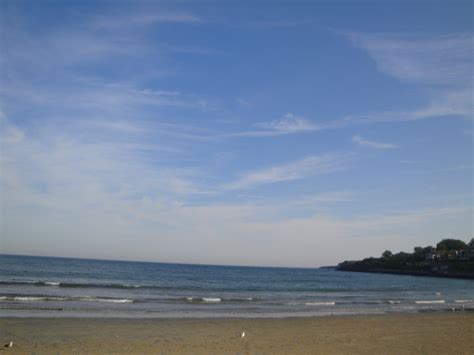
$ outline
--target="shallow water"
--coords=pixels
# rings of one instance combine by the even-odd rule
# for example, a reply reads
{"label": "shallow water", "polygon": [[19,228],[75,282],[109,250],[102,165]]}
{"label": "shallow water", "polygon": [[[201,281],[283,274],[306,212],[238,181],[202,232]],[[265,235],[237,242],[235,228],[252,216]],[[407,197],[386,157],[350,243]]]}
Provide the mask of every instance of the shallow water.
{"label": "shallow water", "polygon": [[340,314],[374,314],[396,312],[451,311],[474,310],[474,281],[423,277],[343,272],[326,269],[278,268],[170,264],[159,263],[114,261],[0,255],[0,316],[159,317],[277,317]]}

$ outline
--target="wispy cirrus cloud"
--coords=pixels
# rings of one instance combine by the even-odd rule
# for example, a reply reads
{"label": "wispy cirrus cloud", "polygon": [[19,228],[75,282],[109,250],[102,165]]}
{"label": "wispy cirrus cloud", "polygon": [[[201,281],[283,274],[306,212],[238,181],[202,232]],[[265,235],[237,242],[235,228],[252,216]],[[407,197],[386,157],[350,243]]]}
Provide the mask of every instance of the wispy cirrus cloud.
{"label": "wispy cirrus cloud", "polygon": [[[32,33],[23,28],[18,18],[5,16],[8,20],[2,24],[2,40],[4,47],[9,49],[2,54],[2,64],[5,79],[17,79],[24,76],[29,80],[47,77],[49,82],[52,76],[57,81],[67,82],[70,78],[70,73],[80,66],[90,69],[99,67],[104,64],[110,67],[140,63],[145,63],[146,69],[135,66],[133,72],[134,78],[150,77],[150,75],[160,75],[175,71],[169,66],[160,65],[164,58],[176,52],[184,53],[203,54],[214,53],[209,48],[181,43],[157,42],[147,29],[152,25],[171,23],[175,25],[195,24],[205,22],[202,18],[190,12],[168,11],[154,8],[145,12],[132,9],[128,11],[120,10],[105,12],[99,15],[76,18],[68,23],[61,22],[45,31]],[[99,70],[92,71],[96,77],[104,76]],[[117,77],[121,72],[116,72]]]}
{"label": "wispy cirrus cloud", "polygon": [[283,134],[300,132],[315,131],[321,128],[306,119],[297,116],[292,113],[286,113],[283,118],[268,122],[261,122],[256,124],[255,126],[264,129],[275,132],[278,132]]}
{"label": "wispy cirrus cloud", "polygon": [[[161,145],[148,139],[143,132],[137,131],[138,137],[128,135],[124,138],[116,137],[98,140],[97,136],[78,134],[76,130],[71,134],[64,128],[59,136],[54,128],[45,127],[27,134],[21,128],[3,118],[0,139],[2,151],[0,158],[2,169],[3,186],[8,193],[10,202],[18,202],[15,197],[30,195],[32,199],[41,204],[41,199],[64,199],[73,196],[78,204],[82,204],[80,197],[82,193],[86,194],[91,189],[100,189],[103,194],[114,195],[118,198],[137,198],[148,197],[153,198],[159,196],[164,200],[204,193],[206,189],[202,189],[194,183],[194,178],[201,173],[196,169],[178,167],[160,162],[170,156],[176,157],[180,150],[172,146]],[[154,162],[150,164],[150,154]],[[35,174],[27,173],[35,170]]]}
{"label": "wispy cirrus cloud", "polygon": [[358,145],[361,146],[376,149],[395,149],[399,148],[398,145],[391,143],[375,141],[371,141],[363,138],[363,137],[359,135],[356,135],[352,137],[352,141]]}
{"label": "wispy cirrus cloud", "polygon": [[389,34],[370,34],[349,32],[345,34],[355,46],[365,49],[374,60],[379,70],[402,81],[427,84],[469,84],[472,79],[472,60],[473,38],[472,33],[461,33],[439,36],[421,36]]}
{"label": "wispy cirrus cloud", "polygon": [[255,29],[259,29],[263,30],[274,29],[287,28],[303,26],[308,26],[316,24],[319,22],[318,19],[306,19],[300,18],[302,19],[291,19],[293,20],[283,19],[267,20],[251,21],[240,23],[228,23],[233,27]]}
{"label": "wispy cirrus cloud", "polygon": [[426,107],[412,111],[408,116],[413,120],[415,120],[431,118],[447,116],[455,116],[473,119],[473,103],[472,99],[473,95],[473,88],[471,88],[451,90],[452,91],[445,92],[433,98]]}
{"label": "wispy cirrus cloud", "polygon": [[236,181],[223,185],[224,189],[228,190],[247,189],[262,185],[280,182],[304,179],[311,176],[330,173],[346,169],[351,155],[345,154],[325,154],[323,155],[306,157],[300,160],[285,164],[257,170],[249,172]]}
{"label": "wispy cirrus cloud", "polygon": [[141,12],[129,14],[125,16],[107,16],[103,15],[95,18],[92,23],[96,28],[116,29],[120,29],[134,27],[155,25],[165,23],[187,23],[192,24],[204,22],[202,18],[190,12],[172,12],[160,10],[157,9],[150,12]]}
{"label": "wispy cirrus cloud", "polygon": [[265,137],[278,136],[298,133],[313,132],[321,130],[321,127],[304,118],[297,116],[292,113],[287,113],[282,118],[271,121],[260,122],[253,124],[257,129],[229,134],[226,136],[241,137]]}
{"label": "wispy cirrus cloud", "polygon": [[472,87],[456,87],[451,89],[441,90],[432,94],[430,100],[423,106],[409,110],[389,111],[383,111],[376,113],[350,115],[340,118],[319,120],[317,125],[311,120],[300,117],[292,113],[288,113],[278,120],[259,122],[254,125],[257,129],[233,133],[224,135],[227,137],[270,137],[306,133],[311,133],[335,129],[341,129],[352,126],[402,122],[410,122],[440,118],[450,118],[473,119]]}
{"label": "wispy cirrus cloud", "polygon": [[434,94],[426,105],[409,110],[389,111],[382,111],[377,113],[373,113],[356,115],[349,115],[345,117],[328,120],[320,124],[320,130],[335,129],[340,129],[352,126],[404,122],[410,122],[440,118],[456,118],[473,120],[472,88],[457,88],[449,90],[443,90]]}

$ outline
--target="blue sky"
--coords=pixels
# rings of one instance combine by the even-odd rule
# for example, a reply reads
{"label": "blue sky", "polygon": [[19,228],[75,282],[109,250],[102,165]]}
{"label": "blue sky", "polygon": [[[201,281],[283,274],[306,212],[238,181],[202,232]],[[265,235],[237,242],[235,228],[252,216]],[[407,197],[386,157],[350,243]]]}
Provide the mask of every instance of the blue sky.
{"label": "blue sky", "polygon": [[473,69],[472,4],[468,1],[402,1],[228,2],[2,1],[1,6],[1,152],[1,252],[8,253],[178,262],[312,267],[379,254],[385,249],[410,251],[414,246],[434,244],[445,236],[469,240],[473,234]]}

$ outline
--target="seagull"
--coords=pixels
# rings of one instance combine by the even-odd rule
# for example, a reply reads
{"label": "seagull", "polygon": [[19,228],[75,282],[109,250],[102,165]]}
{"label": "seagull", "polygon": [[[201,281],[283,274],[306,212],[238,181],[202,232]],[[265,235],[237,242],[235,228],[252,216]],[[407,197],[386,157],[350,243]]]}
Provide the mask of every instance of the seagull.
{"label": "seagull", "polygon": [[3,346],[5,347],[3,348],[11,348],[13,346],[13,342],[11,341]]}
{"label": "seagull", "polygon": [[241,334],[241,338],[245,337],[245,333],[244,330]]}

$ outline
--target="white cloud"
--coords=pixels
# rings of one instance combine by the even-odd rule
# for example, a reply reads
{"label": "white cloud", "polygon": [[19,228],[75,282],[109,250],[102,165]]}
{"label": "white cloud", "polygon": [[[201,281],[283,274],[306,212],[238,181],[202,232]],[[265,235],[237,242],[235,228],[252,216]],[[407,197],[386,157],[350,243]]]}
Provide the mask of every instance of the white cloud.
{"label": "white cloud", "polygon": [[184,23],[182,24],[191,23],[199,23],[203,22],[203,19],[194,14],[187,12],[170,12],[159,10],[154,10],[144,13],[136,13],[128,14],[125,16],[110,14],[106,16],[98,16],[94,22],[94,26],[99,28],[116,29],[121,29],[136,26],[147,26],[165,23]]}
{"label": "white cloud", "polygon": [[[399,111],[384,111],[377,113],[358,115],[350,115],[343,118],[321,121],[317,125],[307,119],[296,116],[291,113],[286,114],[283,118],[277,120],[266,122],[260,122],[254,125],[260,130],[241,131],[236,133],[221,135],[223,137],[270,137],[294,134],[315,132],[332,129],[341,129],[351,126],[415,121],[439,118],[453,118],[474,119],[472,98],[473,94],[472,88],[463,88],[459,87],[440,91],[431,95],[429,102],[423,106],[409,110]],[[396,148],[397,146],[392,144],[391,147]]]}
{"label": "white cloud", "polygon": [[319,127],[316,125],[303,118],[296,116],[292,113],[286,113],[283,118],[274,121],[257,123],[256,126],[265,129],[284,134],[309,131],[314,131],[319,130]]}
{"label": "white cloud", "polygon": [[305,196],[288,203],[294,205],[302,205],[323,204],[345,202],[349,202],[354,200],[354,193],[350,191],[342,190],[343,191],[327,192],[323,193],[309,196]]}
{"label": "white cloud", "polygon": [[408,115],[410,117],[414,120],[431,118],[435,117],[452,116],[458,116],[473,119],[473,87],[465,89],[452,90],[433,98],[429,104],[424,108],[415,110]]}
{"label": "white cloud", "polygon": [[413,36],[389,34],[372,34],[348,33],[347,35],[355,45],[366,50],[375,61],[379,70],[402,81],[417,83],[442,84],[469,84],[472,79],[472,60],[473,38],[471,33],[454,34],[446,36]]}
{"label": "white cloud", "polygon": [[398,148],[398,145],[391,143],[373,141],[369,141],[358,135],[354,135],[356,136],[353,136],[352,141],[360,146],[367,147],[375,149],[394,149]]}
{"label": "white cloud", "polygon": [[458,89],[446,90],[433,94],[429,102],[424,106],[410,110],[400,111],[385,111],[362,115],[351,115],[338,119],[330,120],[320,124],[320,130],[333,129],[341,129],[350,126],[390,123],[416,121],[440,118],[459,118],[473,120],[472,88],[462,89]]}
{"label": "white cloud", "polygon": [[281,20],[274,20],[276,21],[267,20],[253,21],[240,24],[236,25],[239,27],[257,29],[265,29],[263,30],[270,29],[278,28],[295,27],[300,26],[313,25],[319,21],[315,19],[298,19],[292,20],[284,19],[286,20]]}
{"label": "white cloud", "polygon": [[254,126],[261,129],[255,130],[245,131],[227,135],[225,136],[238,137],[261,137],[278,136],[298,133],[313,132],[321,129],[322,128],[304,118],[296,116],[292,113],[287,113],[281,118],[276,120],[264,122],[257,122]]}
{"label": "white cloud", "polygon": [[237,181],[224,185],[224,188],[229,190],[240,189],[247,189],[262,185],[286,181],[297,180],[320,174],[325,174],[345,169],[349,159],[349,155],[335,154],[327,154],[318,156],[309,156],[303,159],[290,163],[269,168],[261,169],[247,173]]}
{"label": "white cloud", "polygon": [[[27,135],[18,127],[5,121],[1,136],[2,150],[1,157],[3,184],[8,203],[17,203],[18,199],[26,203],[43,205],[55,200],[71,199],[71,203],[77,203],[79,207],[87,202],[88,191],[92,189],[101,189],[103,196],[108,191],[114,191],[117,195],[133,199],[141,198],[146,196],[155,197],[160,196],[163,201],[209,192],[197,186],[192,180],[201,173],[195,169],[179,168],[160,163],[160,159],[166,160],[171,154],[176,157],[180,149],[149,142],[141,131],[137,131],[133,138],[128,133],[125,138],[104,136],[99,140],[92,134],[92,130],[75,131],[71,134],[62,128],[60,135],[54,128],[45,127]],[[153,161],[149,163],[151,153]],[[90,132],[86,135],[81,133]]]}

